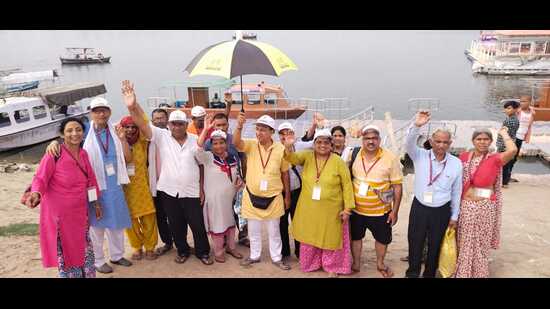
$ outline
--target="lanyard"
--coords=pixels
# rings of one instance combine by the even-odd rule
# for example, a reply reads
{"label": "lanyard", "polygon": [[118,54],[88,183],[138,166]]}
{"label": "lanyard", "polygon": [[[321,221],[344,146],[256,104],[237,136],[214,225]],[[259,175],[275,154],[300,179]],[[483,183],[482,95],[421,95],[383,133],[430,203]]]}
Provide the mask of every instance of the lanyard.
{"label": "lanyard", "polygon": [[363,169],[365,173],[365,179],[367,176],[374,167],[378,162],[381,158],[382,157],[378,157],[374,163],[370,166],[368,170],[366,169],[364,161],[365,159],[364,155],[361,155],[361,160]]}
{"label": "lanyard", "polygon": [[268,155],[267,160],[264,164],[264,162],[260,147],[260,146],[259,142],[257,145],[260,157],[263,170],[264,175],[265,174],[265,170],[269,162],[273,149],[272,147]]}
{"label": "lanyard", "polygon": [[432,169],[433,169],[432,165],[431,152],[429,154],[430,161],[429,159],[430,165],[430,177],[428,186],[431,186],[439,177],[443,172],[446,166],[447,160],[444,162],[443,167],[439,173],[433,179]]}
{"label": "lanyard", "polygon": [[330,155],[325,161],[320,171],[318,165],[317,160],[317,156],[315,153],[314,157],[315,155],[316,172],[316,183],[318,183],[320,178],[320,176],[322,173],[327,164],[327,163],[330,158]]}
{"label": "lanyard", "polygon": [[107,153],[108,155],[109,143],[109,139],[110,133],[107,127],[106,130],[106,143],[104,144],[101,138],[101,134],[97,131],[96,132],[97,139],[98,139],[106,155]]}
{"label": "lanyard", "polygon": [[[66,151],[75,162],[80,170],[81,170],[86,177],[87,179],[88,177],[88,175],[84,168],[82,167],[78,161],[67,148]],[[64,146],[63,146],[64,148],[66,147]]]}
{"label": "lanyard", "polygon": [[470,174],[470,183],[473,184],[473,180],[477,173],[481,164],[485,161],[487,157],[487,153],[485,153],[482,158],[477,167],[474,173],[472,173],[472,168],[473,154],[472,154],[468,163],[468,171]]}

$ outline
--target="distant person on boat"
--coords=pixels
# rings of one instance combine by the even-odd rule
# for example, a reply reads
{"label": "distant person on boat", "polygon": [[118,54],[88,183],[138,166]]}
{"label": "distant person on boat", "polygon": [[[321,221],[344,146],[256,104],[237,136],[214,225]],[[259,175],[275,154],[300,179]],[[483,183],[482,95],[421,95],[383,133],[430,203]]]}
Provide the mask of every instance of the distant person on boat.
{"label": "distant person on boat", "polygon": [[[132,265],[130,261],[124,258],[124,230],[132,226],[128,208],[122,186],[129,183],[126,163],[132,160],[130,147],[125,137],[123,129],[116,130],[114,126],[109,122],[111,114],[111,107],[107,100],[98,96],[90,102],[92,120],[87,132],[83,147],[87,152],[96,176],[101,195],[98,199],[104,210],[104,218],[99,221],[90,213],[91,237],[94,249],[96,271],[103,273],[110,273],[114,270],[105,260],[103,245],[106,233],[109,247],[110,261],[113,264],[128,267]],[[55,141],[50,144],[47,151],[51,154],[58,155],[60,146]]]}
{"label": "distant person on boat", "polygon": [[438,266],[441,244],[447,228],[456,228],[459,213],[462,188],[462,166],[460,160],[448,152],[452,142],[451,132],[441,129],[436,129],[429,140],[431,146],[430,150],[417,146],[420,128],[428,123],[431,117],[430,112],[418,112],[415,121],[410,127],[406,139],[406,152],[413,162],[415,171],[414,196],[409,216],[408,237],[409,252],[408,257],[409,266],[406,272],[406,278],[419,278],[426,238],[428,242],[428,247],[424,271],[422,275],[425,278],[435,278]]}
{"label": "distant person on boat", "polygon": [[206,110],[201,106],[195,106],[191,109],[192,123],[188,125],[187,132],[187,133],[196,135],[198,139],[198,137],[204,128],[204,123],[206,115]]}
{"label": "distant person on boat", "polygon": [[122,90],[125,103],[133,120],[147,140],[156,145],[160,155],[161,169],[157,186],[157,196],[167,214],[177,250],[175,262],[182,265],[190,256],[191,250],[187,242],[187,226],[190,226],[195,244],[195,255],[205,265],[213,264],[210,254],[210,247],[206,233],[200,199],[200,174],[196,156],[199,150],[197,144],[197,137],[187,133],[188,120],[184,112],[180,110],[176,110],[170,113],[168,121],[169,131],[155,127],[145,120],[145,115],[137,102],[133,85],[126,79],[122,84]]}
{"label": "distant person on boat", "polygon": [[125,130],[125,136],[131,148],[132,156],[132,161],[127,163],[127,171],[131,182],[123,187],[132,220],[132,227],[126,230],[130,245],[134,251],[131,257],[134,260],[140,260],[144,257],[148,260],[154,260],[158,257],[154,251],[158,241],[158,231],[155,212],[155,208],[149,187],[148,162],[148,142],[140,131],[130,116],[126,116],[121,119],[120,124]]}
{"label": "distant person on boat", "polygon": [[[160,155],[155,143],[149,143],[148,154],[148,162],[149,184],[151,195],[152,195],[156,211],[157,225],[161,240],[164,244],[163,246],[156,249],[155,253],[160,256],[163,255],[172,249],[174,244],[174,238],[170,229],[168,219],[165,211],[160,202],[160,200],[157,196],[157,184],[161,168]],[[151,120],[153,125],[158,128],[168,130],[168,113],[165,109],[159,108],[152,111]]]}
{"label": "distant person on boat", "polygon": [[[535,112],[534,108],[530,106],[531,104],[531,96],[525,95],[520,97],[520,107],[518,110],[516,115],[519,121],[519,127],[516,134],[516,138],[515,142],[518,150],[513,160],[511,161],[512,163],[511,169],[512,169],[519,155],[522,146],[524,142],[529,144],[530,140],[532,131],[532,125],[534,121]],[[517,179],[510,178],[510,182],[517,182]]]}
{"label": "distant person on boat", "polygon": [[353,148],[354,147],[346,147],[345,142],[346,144],[346,130],[341,126],[336,126],[331,129],[331,130],[333,146],[333,152],[334,152],[343,158],[347,158],[348,157],[350,152]]}
{"label": "distant person on boat", "polygon": [[367,229],[371,231],[375,241],[376,260],[378,272],[385,278],[393,277],[394,273],[384,262],[388,246],[392,240],[392,227],[397,223],[402,194],[402,184],[403,176],[398,157],[389,151],[380,147],[381,140],[379,127],[369,124],[362,129],[362,147],[357,147],[353,149],[345,160],[351,170],[356,205],[350,218],[353,262],[352,268],[353,272],[360,272],[361,263],[362,243]]}
{"label": "distant person on boat", "polygon": [[[294,218],[294,215],[300,194],[302,185],[301,173],[303,168],[302,166],[296,166],[291,164],[289,171],[290,181],[290,186],[291,202],[290,207],[280,219],[280,230],[282,242],[282,253],[283,259],[289,258],[291,254],[288,227],[289,229],[289,215],[291,220]],[[317,125],[316,119],[314,118],[312,125],[307,132],[305,138],[311,141],[297,141],[295,138],[295,130],[290,122],[285,122],[278,126],[278,132],[280,141],[284,146],[286,138],[291,138],[294,142],[292,145],[294,151],[300,151],[313,148],[313,139]],[[294,242],[295,254],[298,259],[300,244],[296,239]]]}
{"label": "distant person on boat", "polygon": [[[517,112],[520,106],[520,104],[515,100],[506,100],[503,105],[504,112],[507,117],[503,122],[503,126],[508,128],[508,132],[515,144],[516,137],[520,124],[520,122],[517,116]],[[515,160],[511,160],[503,167],[502,184],[502,188],[507,188],[510,181],[512,170]],[[497,152],[501,153],[506,151],[505,144],[501,135],[499,135],[496,142]]]}
{"label": "distant person on boat", "polygon": [[305,272],[312,272],[321,268],[328,273],[330,277],[335,277],[339,274],[350,274],[352,261],[349,231],[349,218],[355,206],[353,188],[350,175],[350,171],[343,160],[337,155],[332,153],[332,135],[328,129],[323,129],[315,132],[313,150],[306,150],[295,152],[295,139],[293,135],[287,136],[284,141],[285,145],[285,157],[291,164],[303,166],[302,179],[302,188],[292,225],[294,237],[300,242],[300,250],[299,257],[301,270]]}
{"label": "distant person on boat", "polygon": [[[250,256],[241,262],[241,266],[248,267],[260,261],[262,246],[262,226],[267,225],[269,240],[270,256],[274,265],[283,270],[289,270],[290,266],[282,259],[281,251],[282,247],[280,231],[279,232],[280,217],[284,215],[285,209],[290,209],[289,163],[283,159],[284,153],[284,146],[280,143],[274,141],[272,136],[275,131],[275,121],[269,115],[264,115],[255,122],[256,130],[256,139],[242,139],[241,135],[246,119],[245,113],[240,112],[237,125],[233,135],[233,143],[239,151],[245,152],[247,159],[246,184],[242,201],[242,216],[248,220],[248,230],[250,241]],[[285,194],[284,200],[282,194],[283,190]]]}
{"label": "distant person on boat", "polygon": [[463,191],[457,230],[457,243],[458,255],[454,277],[459,278],[484,278],[489,277],[489,249],[498,249],[500,242],[500,233],[502,217],[502,193],[501,186],[503,167],[514,158],[517,148],[513,140],[508,133],[508,127],[502,127],[499,132],[505,145],[505,152],[489,153],[489,147],[492,143],[493,137],[490,130],[475,130],[472,136],[472,142],[474,146],[474,152],[465,152],[460,155],[463,169]]}
{"label": "distant person on boat", "polygon": [[60,155],[57,159],[49,153],[45,154],[40,163],[32,183],[31,194],[25,203],[28,207],[33,208],[40,204],[40,242],[42,257],[42,263],[44,267],[58,267],[59,277],[66,278],[95,278],[96,274],[94,266],[94,252],[89,233],[89,213],[93,215],[97,220],[101,220],[102,214],[101,204],[97,200],[100,195],[96,178],[87,153],[81,146],[84,135],[84,125],[80,119],[74,118],[66,118],[61,122],[60,133],[64,141],[60,149]]}
{"label": "distant person on boat", "polygon": [[203,208],[203,212],[206,230],[211,236],[214,246],[215,261],[219,263],[225,263],[225,252],[237,259],[243,259],[242,255],[236,251],[235,235],[236,223],[233,208],[233,202],[238,189],[239,189],[245,184],[239,174],[239,160],[238,155],[232,155],[228,153],[227,134],[221,130],[214,130],[210,138],[211,144],[211,151],[206,151],[202,150],[208,131],[215,127],[212,121],[212,116],[207,116],[205,123],[205,129],[201,134],[197,143],[200,150],[197,154],[197,160],[205,166],[205,175],[204,186],[206,199]]}

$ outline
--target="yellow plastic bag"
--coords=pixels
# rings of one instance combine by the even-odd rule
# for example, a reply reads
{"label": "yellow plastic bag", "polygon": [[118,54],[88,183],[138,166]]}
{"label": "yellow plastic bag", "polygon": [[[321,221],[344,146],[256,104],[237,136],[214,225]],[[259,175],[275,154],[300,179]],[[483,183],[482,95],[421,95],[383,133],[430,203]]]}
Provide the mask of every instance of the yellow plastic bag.
{"label": "yellow plastic bag", "polygon": [[443,278],[447,278],[451,276],[455,271],[457,258],[456,237],[454,228],[447,228],[443,241],[442,241],[439,258],[439,265],[438,269]]}

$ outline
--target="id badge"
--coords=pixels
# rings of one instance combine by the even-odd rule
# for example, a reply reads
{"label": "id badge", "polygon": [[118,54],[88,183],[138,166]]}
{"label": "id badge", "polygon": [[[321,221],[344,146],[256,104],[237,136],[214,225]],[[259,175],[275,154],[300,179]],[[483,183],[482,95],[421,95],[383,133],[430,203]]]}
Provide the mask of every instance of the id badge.
{"label": "id badge", "polygon": [[321,187],[319,185],[315,185],[313,188],[312,195],[312,199],[315,200],[320,200],[321,194]]}
{"label": "id badge", "polygon": [[369,185],[367,183],[363,182],[361,182],[359,188],[358,194],[363,197],[367,196],[367,193],[369,189]]}
{"label": "id badge", "polygon": [[109,163],[105,165],[105,169],[106,169],[107,176],[110,176],[115,175],[115,171],[114,167],[112,163]]}
{"label": "id badge", "polygon": [[268,184],[267,180],[261,180],[260,183],[260,191],[267,191],[268,185]]}
{"label": "id badge", "polygon": [[427,191],[425,192],[424,193],[424,202],[427,203],[433,203],[433,192],[431,191]]}
{"label": "id badge", "polygon": [[127,170],[128,176],[134,176],[135,174],[135,164],[131,163],[127,165]]}
{"label": "id badge", "polygon": [[489,189],[484,189],[476,188],[476,194],[478,197],[485,198],[490,198],[491,196],[491,190]]}
{"label": "id badge", "polygon": [[87,191],[88,195],[88,200],[89,202],[93,202],[97,201],[97,195],[96,188],[94,187],[89,187]]}

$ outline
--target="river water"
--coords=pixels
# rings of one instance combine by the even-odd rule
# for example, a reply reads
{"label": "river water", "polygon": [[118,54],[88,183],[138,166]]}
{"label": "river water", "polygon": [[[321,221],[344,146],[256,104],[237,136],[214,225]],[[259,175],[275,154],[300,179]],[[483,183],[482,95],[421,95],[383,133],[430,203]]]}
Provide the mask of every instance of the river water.
{"label": "river water", "polygon": [[[290,98],[348,98],[351,109],[345,112],[349,114],[369,106],[374,106],[376,119],[383,119],[384,112],[389,111],[395,119],[409,119],[414,114],[406,102],[411,98],[438,98],[440,102],[439,110],[434,113],[433,119],[480,120],[504,120],[500,103],[501,99],[519,96],[523,92],[530,93],[527,82],[521,78],[477,76],[471,73],[471,64],[463,54],[471,41],[478,37],[479,31],[466,30],[438,31],[391,30],[299,31],[249,30],[258,34],[258,39],[282,49],[297,65],[300,70],[285,73],[280,77],[253,75],[244,77],[244,82],[263,82],[281,84]],[[167,82],[188,80],[188,74],[182,70],[201,49],[221,41],[230,40],[233,34],[232,30],[208,31],[189,30],[159,31],[102,30],[72,31],[56,31],[2,30],[0,36],[0,68],[18,67],[26,71],[57,69],[61,76],[54,84],[93,81],[103,82],[107,88],[106,98],[114,105],[113,117],[118,118],[127,112],[121,103],[120,84],[124,78],[134,81],[139,101],[145,102],[147,97],[173,95],[160,87]],[[110,64],[78,66],[61,66],[59,58],[65,47],[99,47],[105,55],[112,57]],[[185,95],[185,89],[176,90],[177,97]]]}

